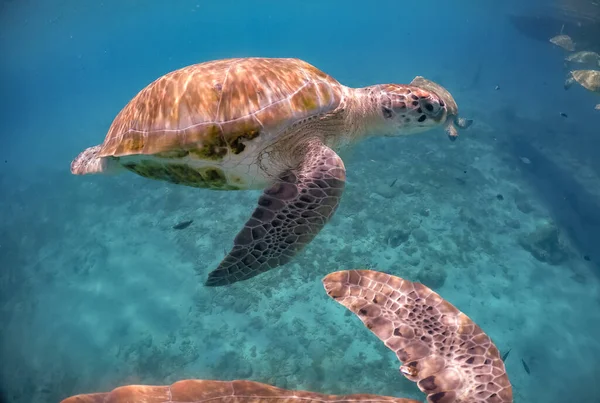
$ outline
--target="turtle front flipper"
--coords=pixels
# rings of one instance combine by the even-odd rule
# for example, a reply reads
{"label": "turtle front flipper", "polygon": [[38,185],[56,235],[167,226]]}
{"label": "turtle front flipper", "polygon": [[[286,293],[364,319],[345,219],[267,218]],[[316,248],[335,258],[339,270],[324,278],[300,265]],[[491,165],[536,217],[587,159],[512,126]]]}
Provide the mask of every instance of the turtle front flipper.
{"label": "turtle front flipper", "polygon": [[473,124],[473,120],[471,119],[467,119],[463,117],[456,117],[454,120],[455,125],[462,129],[467,129]]}
{"label": "turtle front flipper", "polygon": [[234,240],[234,247],[215,270],[210,273],[206,282],[206,286],[220,286],[247,279],[287,263],[305,246],[312,241],[333,215],[337,208],[345,185],[345,168],[342,160],[334,151],[319,142],[313,142],[303,149],[304,158],[298,169],[290,169],[282,173],[273,185],[267,188],[258,200],[258,206]]}
{"label": "turtle front flipper", "polygon": [[565,81],[563,86],[565,90],[568,90],[575,82],[575,80],[571,72]]}
{"label": "turtle front flipper", "polygon": [[458,131],[455,125],[453,120],[450,120],[446,122],[444,129],[448,137],[451,141],[455,141],[458,137]]}
{"label": "turtle front flipper", "polygon": [[421,391],[428,395],[428,402],[443,403],[460,402],[513,403],[512,388],[499,352],[489,337],[467,316],[426,286],[380,272],[368,270],[353,270],[331,273],[322,280],[327,294],[357,315],[364,324],[392,350],[403,364],[399,371],[410,380],[416,382]]}

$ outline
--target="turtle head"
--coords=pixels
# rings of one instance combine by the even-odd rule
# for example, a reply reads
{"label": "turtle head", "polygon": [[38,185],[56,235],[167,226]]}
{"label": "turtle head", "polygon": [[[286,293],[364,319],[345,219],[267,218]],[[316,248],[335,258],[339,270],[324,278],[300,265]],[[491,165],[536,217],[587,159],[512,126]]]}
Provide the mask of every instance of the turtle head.
{"label": "turtle head", "polygon": [[459,117],[457,104],[450,92],[440,85],[432,81],[426,79],[420,76],[416,76],[412,81],[410,85],[431,93],[437,96],[445,107],[445,113],[441,122],[443,125],[446,133],[451,141],[455,141],[458,136],[458,129],[466,129],[472,125],[473,120]]}
{"label": "turtle head", "polygon": [[412,134],[426,131],[444,124],[447,119],[448,113],[448,105],[440,96],[429,90],[410,85],[387,84],[380,86],[379,103],[379,113],[384,122],[383,126],[383,130],[386,135],[392,136]]}

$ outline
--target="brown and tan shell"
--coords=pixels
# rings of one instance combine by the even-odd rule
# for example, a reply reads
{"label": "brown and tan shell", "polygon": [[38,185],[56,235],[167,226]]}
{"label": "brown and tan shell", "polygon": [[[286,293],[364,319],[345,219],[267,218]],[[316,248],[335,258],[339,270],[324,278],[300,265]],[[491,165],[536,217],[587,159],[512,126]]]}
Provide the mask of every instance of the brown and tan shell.
{"label": "brown and tan shell", "polygon": [[310,391],[288,390],[266,384],[245,380],[224,381],[187,379],[165,386],[128,385],[117,388],[107,393],[98,393],[77,395],[65,399],[60,403],[420,403],[416,400],[366,394],[338,395],[329,395]]}
{"label": "brown and tan shell", "polygon": [[244,142],[274,133],[295,121],[330,112],[339,106],[342,99],[342,86],[333,78],[306,62],[292,58],[238,58],[212,61],[185,67],[162,76],[142,90],[125,106],[112,123],[99,153],[100,157],[142,154],[164,157],[180,157],[190,154],[200,159],[218,161],[229,153],[239,154],[245,149]]}
{"label": "brown and tan shell", "polygon": [[596,70],[575,70],[571,72],[571,75],[575,81],[588,90],[594,92],[600,93],[600,71]]}

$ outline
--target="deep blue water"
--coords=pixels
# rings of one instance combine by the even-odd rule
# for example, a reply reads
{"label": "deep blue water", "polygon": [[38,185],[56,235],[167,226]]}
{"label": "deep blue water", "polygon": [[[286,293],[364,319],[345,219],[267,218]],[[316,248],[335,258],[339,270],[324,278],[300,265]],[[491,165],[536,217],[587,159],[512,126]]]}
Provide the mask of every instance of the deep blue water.
{"label": "deep blue water", "polygon": [[[360,392],[423,398],[415,386],[398,375],[396,358],[375,337],[326,298],[319,280],[330,272],[364,265],[427,284],[480,324],[502,352],[512,349],[506,366],[518,402],[600,401],[600,321],[600,110],[600,96],[576,86],[565,92],[564,50],[515,28],[508,16],[548,16],[549,2],[480,2],[470,1],[417,3],[338,1],[137,1],[22,1],[0,2],[0,108],[3,124],[0,133],[0,384],[7,402],[55,402],[77,393],[104,391],[128,383],[163,384],[186,378],[249,379],[285,387],[332,393]],[[84,148],[101,143],[116,113],[142,88],[161,75],[187,65],[215,59],[249,56],[302,58],[350,87],[392,82],[408,83],[419,74],[445,85],[455,96],[462,114],[475,120],[474,126],[451,144],[440,130],[412,137],[367,140],[343,156],[348,172],[348,187],[335,218],[293,263],[228,288],[208,289],[202,285],[254,208],[259,192],[212,192],[153,181],[131,175],[74,177],[68,164]],[[389,244],[401,229],[412,234],[402,245]],[[188,229],[174,232],[171,226],[187,218],[195,221]],[[539,236],[547,257],[530,251]],[[531,373],[525,373],[520,359],[526,360]]]}

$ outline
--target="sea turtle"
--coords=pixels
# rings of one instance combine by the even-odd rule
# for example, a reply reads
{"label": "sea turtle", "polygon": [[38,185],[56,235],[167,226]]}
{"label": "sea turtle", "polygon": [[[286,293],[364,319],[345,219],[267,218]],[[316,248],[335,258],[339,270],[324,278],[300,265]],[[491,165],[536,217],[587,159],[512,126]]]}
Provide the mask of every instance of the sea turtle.
{"label": "sea turtle", "polygon": [[551,43],[564,49],[564,50],[571,51],[571,52],[575,50],[575,45],[571,37],[567,35],[563,34],[560,34],[549,39]]}
{"label": "sea turtle", "polygon": [[[434,403],[513,403],[512,388],[500,353],[490,338],[467,316],[426,286],[384,273],[372,270],[351,270],[331,273],[322,280],[328,295],[356,314],[367,327],[394,352],[402,363],[399,371],[427,394],[427,402]],[[78,395],[65,399],[60,403],[171,403],[182,402],[247,403],[288,403],[292,401],[314,402],[357,403],[420,403],[416,400],[364,394],[336,396],[304,391],[291,391],[264,384],[246,380],[225,381],[188,379],[166,386],[129,385],[117,388],[110,392]]]}
{"label": "sea turtle", "polygon": [[574,70],[569,73],[569,76],[566,80],[564,84],[564,88],[568,89],[576,82],[586,89],[592,92],[600,93],[600,70]]}
{"label": "sea turtle", "polygon": [[590,51],[579,51],[570,54],[565,57],[565,67],[569,67],[575,65],[584,66],[594,68],[600,66],[600,56],[598,53]]}
{"label": "sea turtle", "polygon": [[334,150],[371,135],[406,135],[444,126],[451,140],[457,137],[456,127],[467,127],[471,122],[459,118],[456,102],[444,88],[421,77],[416,78],[413,85],[385,84],[356,89],[345,86],[307,62],[293,58],[238,58],[212,61],[189,66],[164,75],[139,92],[116,116],[102,144],[85,149],[71,163],[72,174],[86,174],[130,171],[147,178],[162,180],[178,184],[220,190],[265,189],[252,216],[235,238],[234,247],[210,275],[205,285],[213,286],[224,285],[249,278],[290,261],[295,254],[313,239],[335,212],[344,189],[346,173],[344,163]]}

